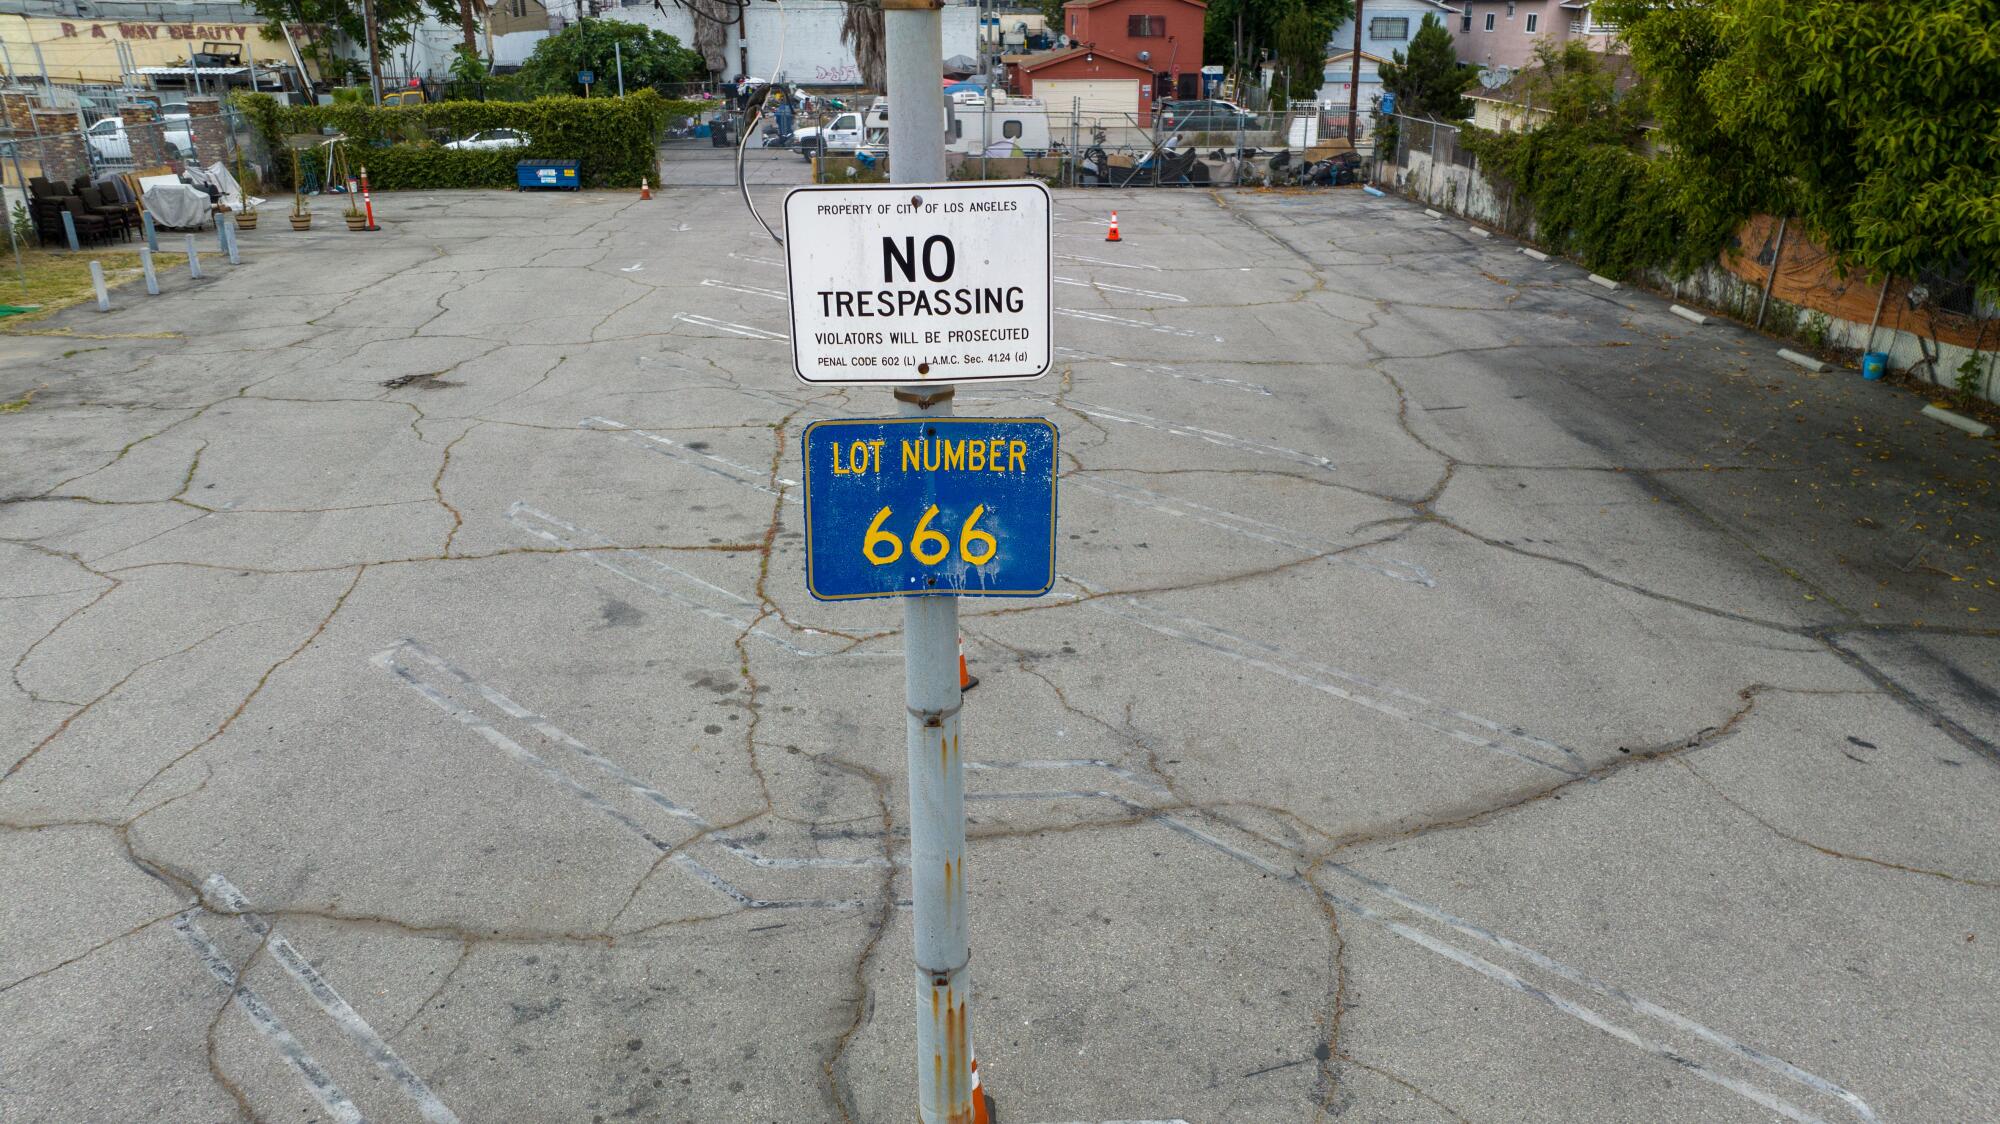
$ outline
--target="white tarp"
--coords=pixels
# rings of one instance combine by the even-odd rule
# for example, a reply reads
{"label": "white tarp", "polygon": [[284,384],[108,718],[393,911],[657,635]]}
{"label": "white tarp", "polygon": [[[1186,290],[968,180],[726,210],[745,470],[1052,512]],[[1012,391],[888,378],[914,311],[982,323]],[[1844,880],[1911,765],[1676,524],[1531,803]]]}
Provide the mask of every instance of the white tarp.
{"label": "white tarp", "polygon": [[148,186],[143,193],[143,205],[158,226],[189,228],[205,225],[212,212],[213,202],[208,194],[198,188],[179,183]]}

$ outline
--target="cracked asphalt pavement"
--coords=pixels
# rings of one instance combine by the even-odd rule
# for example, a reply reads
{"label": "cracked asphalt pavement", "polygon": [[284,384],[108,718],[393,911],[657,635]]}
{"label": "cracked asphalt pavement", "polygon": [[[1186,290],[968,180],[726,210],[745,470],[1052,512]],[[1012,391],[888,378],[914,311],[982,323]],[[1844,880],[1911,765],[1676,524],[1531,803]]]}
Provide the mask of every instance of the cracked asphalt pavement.
{"label": "cracked asphalt pavement", "polygon": [[[1063,447],[1058,590],[1039,601],[965,601],[964,646],[982,685],[966,699],[976,1051],[1007,1121],[1967,1121],[2000,1119],[2000,604],[1995,446],[1922,421],[1905,393],[1779,362],[1774,341],[1727,324],[1693,327],[1647,292],[1606,290],[1390,198],[1184,191],[1057,193],[1057,368],[1041,383],[961,391],[959,413],[1052,417]],[[268,228],[243,236],[243,259],[1,338],[0,428],[0,1119],[27,1121],[885,1121],[909,1119],[914,1084],[898,605],[812,602],[803,591],[798,432],[814,418],[892,414],[886,392],[803,387],[788,372],[781,255],[726,190],[626,194],[382,196],[383,233]]]}

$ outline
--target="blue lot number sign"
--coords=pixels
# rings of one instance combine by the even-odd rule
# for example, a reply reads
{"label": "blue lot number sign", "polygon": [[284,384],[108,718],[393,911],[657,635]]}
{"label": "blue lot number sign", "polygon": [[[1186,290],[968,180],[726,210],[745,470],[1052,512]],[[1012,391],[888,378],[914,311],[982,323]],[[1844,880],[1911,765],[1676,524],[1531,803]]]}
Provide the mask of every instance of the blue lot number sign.
{"label": "blue lot number sign", "polygon": [[1047,419],[998,419],[953,416],[819,421],[804,430],[807,587],[815,598],[826,600],[915,595],[1038,596],[1051,590],[1054,578],[1057,430]]}

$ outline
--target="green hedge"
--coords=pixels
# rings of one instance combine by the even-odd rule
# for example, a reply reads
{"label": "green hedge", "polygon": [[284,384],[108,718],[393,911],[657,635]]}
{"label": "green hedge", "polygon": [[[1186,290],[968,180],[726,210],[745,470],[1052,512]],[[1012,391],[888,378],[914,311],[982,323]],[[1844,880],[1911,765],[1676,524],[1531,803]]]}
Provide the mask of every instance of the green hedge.
{"label": "green hedge", "polygon": [[[657,145],[666,124],[677,117],[698,115],[709,107],[701,103],[668,100],[648,88],[623,98],[546,97],[530,102],[452,101],[397,107],[350,105],[282,106],[268,95],[239,92],[231,98],[250,118],[271,152],[282,153],[285,135],[336,131],[349,139],[354,167],[368,166],[372,187],[384,190],[513,186],[513,166],[518,159],[575,159],[585,187],[637,187],[642,177],[658,182]],[[438,144],[490,128],[515,128],[530,137],[528,147],[500,152],[465,152],[442,149]],[[290,161],[274,160],[274,186],[290,188]]]}

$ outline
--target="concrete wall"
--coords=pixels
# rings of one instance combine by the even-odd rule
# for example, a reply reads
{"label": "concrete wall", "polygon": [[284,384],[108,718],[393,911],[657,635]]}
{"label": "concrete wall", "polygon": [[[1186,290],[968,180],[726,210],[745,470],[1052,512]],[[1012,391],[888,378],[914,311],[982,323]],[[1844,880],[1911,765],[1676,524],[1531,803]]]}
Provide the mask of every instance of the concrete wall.
{"label": "concrete wall", "polygon": [[[1433,208],[1461,216],[1512,234],[1531,244],[1536,242],[1534,223],[1505,188],[1497,188],[1472,168],[1441,160],[1434,167],[1427,151],[1408,152],[1405,167],[1383,162],[1377,169],[1374,181],[1384,187],[1393,187]],[[1643,282],[1669,293],[1686,306],[1715,311],[1754,324],[1763,287],[1712,263],[1686,278],[1674,279],[1663,271],[1649,271]],[[1869,339],[1869,322],[1845,319],[1773,297],[1765,313],[1764,331],[1814,347],[1860,352]],[[1929,345],[1939,355],[1933,380],[1948,386],[1973,349],[1941,341],[1923,340],[1914,332],[1877,327],[1871,347],[1888,354],[1891,369],[1905,372],[1923,364],[1923,347]],[[2000,404],[2000,350],[1986,353],[1981,397]]]}

